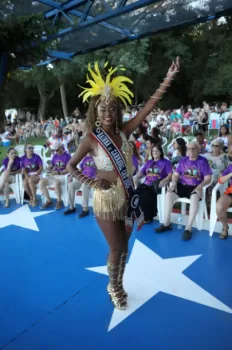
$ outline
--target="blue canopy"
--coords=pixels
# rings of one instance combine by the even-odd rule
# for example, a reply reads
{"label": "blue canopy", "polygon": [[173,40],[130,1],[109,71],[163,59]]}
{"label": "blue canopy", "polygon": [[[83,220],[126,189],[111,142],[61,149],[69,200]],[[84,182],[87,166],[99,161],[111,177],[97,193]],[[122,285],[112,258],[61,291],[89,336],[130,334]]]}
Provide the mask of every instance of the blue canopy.
{"label": "blue canopy", "polygon": [[232,5],[232,0],[121,0],[29,0],[0,0],[0,12],[1,20],[12,14],[22,16],[35,13],[44,13],[45,18],[56,28],[55,24],[59,24],[59,30],[51,36],[41,38],[41,41],[50,42],[55,40],[58,45],[57,50],[48,50],[48,59],[45,63],[58,59],[70,59],[74,56],[121,43],[138,39],[147,36],[153,35],[158,32],[180,26],[198,23],[231,13]]}

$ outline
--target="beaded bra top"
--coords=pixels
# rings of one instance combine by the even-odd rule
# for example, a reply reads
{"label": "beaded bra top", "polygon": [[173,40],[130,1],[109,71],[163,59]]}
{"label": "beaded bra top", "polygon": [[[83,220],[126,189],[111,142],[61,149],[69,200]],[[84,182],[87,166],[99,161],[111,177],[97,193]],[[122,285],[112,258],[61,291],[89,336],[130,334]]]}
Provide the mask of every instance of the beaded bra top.
{"label": "beaded bra top", "polygon": [[[98,170],[111,171],[115,170],[115,168],[110,158],[103,148],[102,148],[100,144],[98,142],[98,145],[97,156],[93,157],[96,166]],[[132,149],[129,144],[123,132],[120,131],[120,135],[122,140],[122,145],[121,150],[125,158],[128,171],[131,175],[133,172],[132,153]]]}

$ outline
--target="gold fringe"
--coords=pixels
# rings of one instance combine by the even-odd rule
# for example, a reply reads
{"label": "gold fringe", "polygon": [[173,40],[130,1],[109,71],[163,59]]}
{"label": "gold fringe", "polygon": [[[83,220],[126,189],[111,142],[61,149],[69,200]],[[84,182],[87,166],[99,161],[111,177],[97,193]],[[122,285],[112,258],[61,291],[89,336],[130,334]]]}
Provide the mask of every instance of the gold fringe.
{"label": "gold fringe", "polygon": [[94,190],[93,206],[93,210],[95,215],[101,219],[106,220],[114,220],[112,221],[120,220],[124,220],[125,218],[126,199],[125,192],[123,188],[122,183],[118,177],[116,186],[113,184],[111,188],[107,190]]}

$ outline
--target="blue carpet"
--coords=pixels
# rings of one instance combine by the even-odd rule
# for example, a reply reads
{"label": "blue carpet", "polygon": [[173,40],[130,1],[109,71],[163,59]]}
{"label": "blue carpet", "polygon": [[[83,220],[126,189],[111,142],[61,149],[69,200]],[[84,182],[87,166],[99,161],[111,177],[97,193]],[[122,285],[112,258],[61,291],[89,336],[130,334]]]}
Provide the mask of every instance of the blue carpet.
{"label": "blue carpet", "polygon": [[[0,274],[1,278],[0,291],[0,349],[15,350],[32,350],[121,349],[155,349],[162,350],[179,349],[197,350],[210,349],[215,350],[232,349],[232,280],[231,276],[232,254],[232,239],[221,241],[216,233],[211,239],[206,231],[193,230],[193,237],[190,242],[181,241],[181,231],[177,230],[175,224],[173,231],[158,235],[152,229],[158,226],[158,221],[146,226],[138,233],[134,232],[130,244],[131,257],[129,257],[128,278],[126,274],[126,286],[133,287],[128,300],[129,306],[131,294],[131,305],[138,305],[141,296],[145,301],[123,320],[118,320],[122,314],[113,316],[113,307],[106,292],[107,277],[103,272],[108,251],[107,245],[92,215],[79,220],[76,215],[65,217],[61,211],[55,211],[36,217],[39,208],[29,209],[35,215],[35,219],[39,231],[31,230],[27,215],[21,215],[20,219],[14,216],[20,206],[14,205],[8,209],[0,208]],[[180,259],[180,264],[186,264],[177,287],[175,284],[180,273],[175,277],[175,267],[181,257],[186,257],[187,263]],[[110,322],[117,317],[117,323],[110,330]],[[179,298],[177,293],[182,293],[186,286],[185,295]],[[153,297],[149,296],[157,286],[157,292]],[[211,302],[217,305],[210,307],[206,304]],[[203,301],[192,301],[196,297]],[[151,283],[154,277],[155,284]]]}

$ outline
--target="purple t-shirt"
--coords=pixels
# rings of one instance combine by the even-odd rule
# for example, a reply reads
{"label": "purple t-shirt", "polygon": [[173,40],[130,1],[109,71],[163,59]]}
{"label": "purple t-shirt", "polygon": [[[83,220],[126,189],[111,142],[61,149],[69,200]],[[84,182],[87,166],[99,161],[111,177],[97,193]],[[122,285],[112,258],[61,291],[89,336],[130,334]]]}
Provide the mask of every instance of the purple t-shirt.
{"label": "purple t-shirt", "polygon": [[86,156],[82,161],[80,164],[80,167],[82,174],[90,178],[95,178],[96,176],[97,169],[94,161],[92,156]]}
{"label": "purple t-shirt", "polygon": [[[14,172],[20,169],[20,157],[16,156],[10,168],[10,172]],[[4,166],[4,170],[6,171],[8,166],[9,160],[9,159],[7,156],[4,160],[3,158],[2,165]]]}
{"label": "purple t-shirt", "polygon": [[[221,175],[223,176],[227,175],[232,172],[232,164],[230,164],[224,171]],[[231,187],[232,185],[232,178],[230,178],[229,183]]]}
{"label": "purple t-shirt", "polygon": [[25,155],[21,157],[20,166],[22,169],[26,169],[28,173],[28,174],[36,172],[43,164],[42,160],[39,155],[35,154],[33,154],[32,158],[27,158],[27,156]]}
{"label": "purple t-shirt", "polygon": [[204,176],[211,175],[212,175],[212,171],[208,162],[208,160],[204,157],[199,155],[197,159],[193,161],[190,160],[189,157],[184,157],[180,160],[178,165],[175,171],[177,173],[180,175],[180,183],[184,185],[194,186],[198,186],[204,179]]}
{"label": "purple t-shirt", "polygon": [[71,155],[66,152],[65,152],[61,155],[55,154],[52,159],[51,163],[54,171],[60,171],[58,172],[65,170],[68,163],[71,158]]}
{"label": "purple t-shirt", "polygon": [[172,174],[172,166],[169,160],[164,158],[159,160],[155,162],[154,160],[148,160],[144,165],[140,171],[142,173],[147,176],[146,177],[144,184],[151,186],[153,182],[157,180],[161,180],[165,178],[170,174]]}
{"label": "purple t-shirt", "polygon": [[138,164],[138,159],[134,154],[132,157],[133,165],[133,169],[135,169],[133,173],[133,176],[136,175],[136,174],[138,170],[139,162]]}

